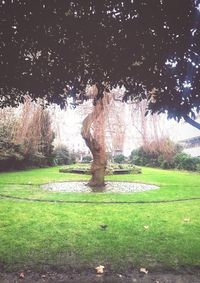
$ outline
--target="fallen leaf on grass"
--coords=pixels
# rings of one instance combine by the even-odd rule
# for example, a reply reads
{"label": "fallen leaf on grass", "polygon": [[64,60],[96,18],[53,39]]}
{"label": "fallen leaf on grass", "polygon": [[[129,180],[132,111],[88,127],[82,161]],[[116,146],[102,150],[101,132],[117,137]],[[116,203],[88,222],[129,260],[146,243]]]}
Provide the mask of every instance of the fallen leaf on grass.
{"label": "fallen leaf on grass", "polygon": [[24,279],[25,277],[24,273],[22,271],[19,275],[20,280],[21,279]]}
{"label": "fallen leaf on grass", "polygon": [[98,275],[99,274],[103,274],[104,272],[104,268],[106,268],[102,265],[100,265],[95,268]]}
{"label": "fallen leaf on grass", "polygon": [[106,229],[108,226],[106,224],[102,224],[99,226],[103,229]]}
{"label": "fallen leaf on grass", "polygon": [[148,270],[145,268],[140,268],[140,272],[143,273],[148,274]]}

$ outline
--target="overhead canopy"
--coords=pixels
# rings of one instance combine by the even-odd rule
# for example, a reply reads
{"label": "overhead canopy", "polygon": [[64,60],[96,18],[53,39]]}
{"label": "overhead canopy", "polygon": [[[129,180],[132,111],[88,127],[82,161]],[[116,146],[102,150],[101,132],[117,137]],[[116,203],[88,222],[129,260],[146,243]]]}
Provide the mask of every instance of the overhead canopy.
{"label": "overhead canopy", "polygon": [[54,102],[64,107],[67,95],[75,96],[78,92],[83,91],[88,83],[92,84],[96,83],[101,97],[104,89],[109,90],[114,87],[124,85],[126,89],[124,100],[135,97],[144,98],[149,97],[149,106],[152,111],[167,111],[169,115],[179,118],[190,113],[191,109],[199,109],[200,99],[199,95],[200,83],[199,69],[200,65],[200,38],[199,21],[200,5],[198,0],[183,0],[170,1],[162,0],[127,0],[121,1],[101,0],[76,0],[72,1],[62,0],[0,0],[0,16],[1,20],[0,33],[0,93],[1,97],[0,106],[15,105],[23,100],[24,94],[28,93],[34,98],[41,97],[50,103]]}

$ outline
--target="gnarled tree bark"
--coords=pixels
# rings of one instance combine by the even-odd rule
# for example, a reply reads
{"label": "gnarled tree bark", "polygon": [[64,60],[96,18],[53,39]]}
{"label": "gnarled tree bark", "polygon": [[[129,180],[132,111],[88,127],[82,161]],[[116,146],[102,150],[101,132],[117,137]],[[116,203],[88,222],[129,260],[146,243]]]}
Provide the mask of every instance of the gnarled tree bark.
{"label": "gnarled tree bark", "polygon": [[94,187],[100,190],[105,186],[105,173],[107,160],[106,156],[105,143],[105,134],[104,127],[105,123],[104,102],[104,98],[97,100],[96,104],[93,108],[92,112],[83,120],[82,126],[82,130],[81,132],[82,136],[90,150],[93,156],[93,161],[91,167],[91,174],[92,176],[88,184],[89,186]]}

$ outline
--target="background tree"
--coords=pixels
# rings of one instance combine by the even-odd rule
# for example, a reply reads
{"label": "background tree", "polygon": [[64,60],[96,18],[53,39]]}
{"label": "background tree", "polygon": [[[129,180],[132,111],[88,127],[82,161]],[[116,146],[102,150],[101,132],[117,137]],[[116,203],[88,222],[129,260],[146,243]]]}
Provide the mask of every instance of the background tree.
{"label": "background tree", "polygon": [[175,162],[175,158],[181,153],[182,149],[181,147],[173,142],[168,138],[160,138],[159,142],[156,140],[149,142],[148,146],[143,145],[139,147],[139,148],[132,151],[130,157],[130,162],[136,165],[145,166],[156,167],[160,167],[164,169],[175,168],[177,164]]}
{"label": "background tree", "polygon": [[54,134],[51,127],[51,121],[49,112],[45,109],[45,110],[38,104],[31,102],[30,98],[26,96],[25,103],[17,109],[8,108],[0,110],[0,170],[17,169],[29,167],[34,167],[52,165],[53,163],[53,147],[52,143],[54,139]]}
{"label": "background tree", "polygon": [[167,140],[168,133],[167,133],[166,129],[163,129],[163,125],[162,124],[164,121],[163,116],[160,116],[156,113],[153,114],[148,116],[145,115],[147,107],[148,101],[144,99],[143,101],[133,103],[130,105],[131,119],[132,125],[137,131],[141,139],[141,145],[145,148],[150,150],[151,144],[152,146],[152,140],[154,145],[154,146],[158,148],[161,146],[162,147],[163,140]]}
{"label": "background tree", "polygon": [[23,148],[21,144],[17,142],[16,141],[16,133],[18,125],[17,120],[12,109],[2,109],[4,110],[0,110],[0,171],[18,168],[24,158],[23,153]]}
{"label": "background tree", "polygon": [[53,158],[52,154],[53,150],[53,146],[52,143],[54,139],[54,134],[52,130],[51,123],[51,119],[48,110],[44,109],[38,104],[31,102],[30,97],[26,96],[25,99],[20,117],[19,125],[16,137],[17,142],[23,145],[24,158],[27,165],[38,165],[42,166],[47,165],[51,165],[53,162]]}

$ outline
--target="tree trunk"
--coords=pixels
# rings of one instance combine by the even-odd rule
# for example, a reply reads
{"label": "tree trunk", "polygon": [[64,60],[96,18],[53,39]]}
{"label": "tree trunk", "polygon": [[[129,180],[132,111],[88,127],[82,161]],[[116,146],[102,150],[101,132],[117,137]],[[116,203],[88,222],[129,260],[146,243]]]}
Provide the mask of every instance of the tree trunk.
{"label": "tree trunk", "polygon": [[93,109],[93,110],[83,121],[81,134],[86,143],[90,150],[93,156],[93,161],[91,167],[91,174],[92,176],[88,184],[89,186],[94,187],[98,190],[101,190],[105,185],[105,179],[104,181],[107,159],[106,161],[105,142],[105,134],[104,127],[105,121],[104,104],[102,99],[99,99]]}

